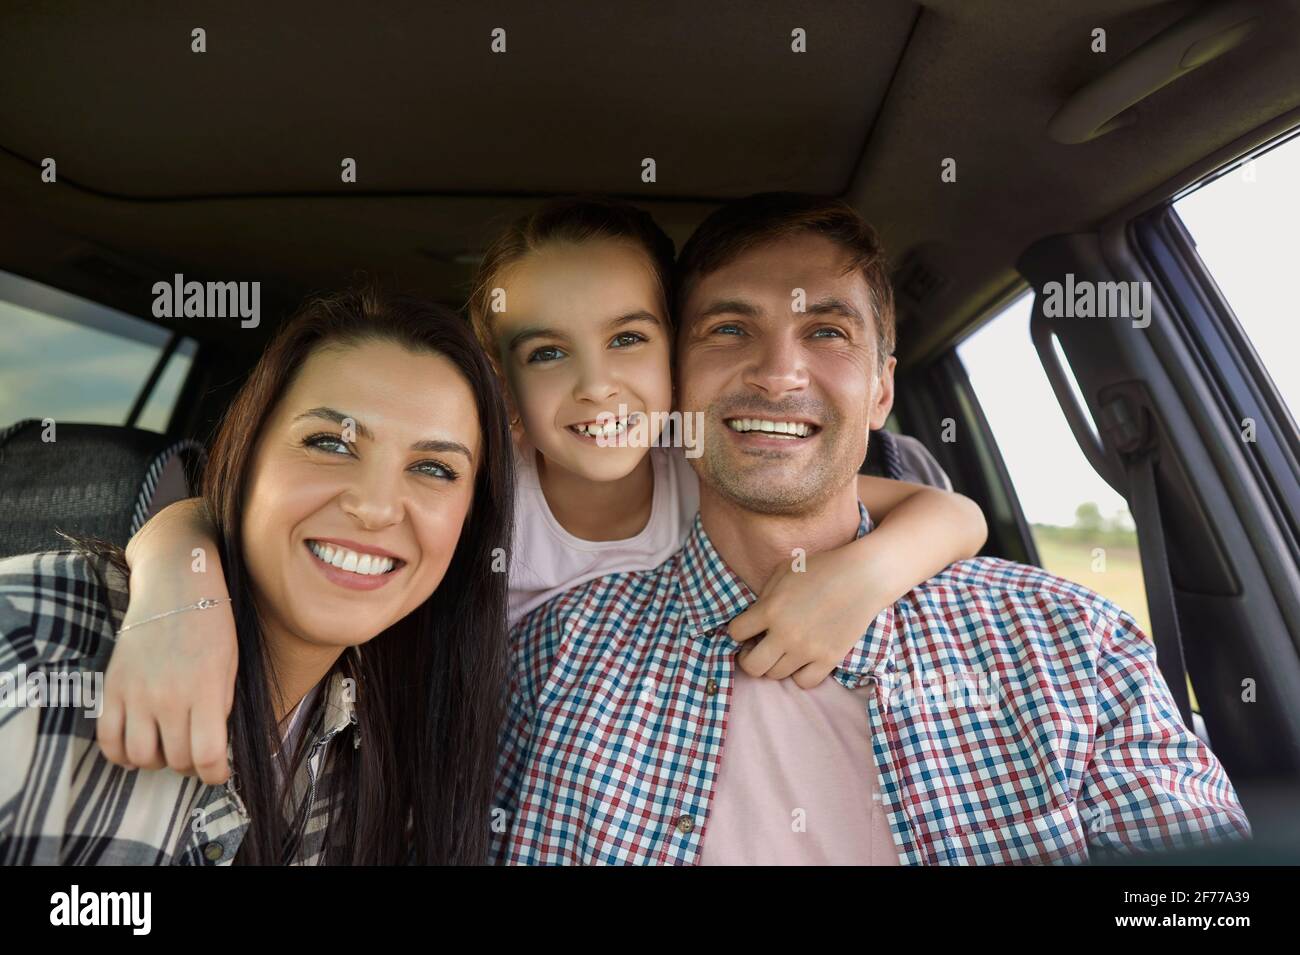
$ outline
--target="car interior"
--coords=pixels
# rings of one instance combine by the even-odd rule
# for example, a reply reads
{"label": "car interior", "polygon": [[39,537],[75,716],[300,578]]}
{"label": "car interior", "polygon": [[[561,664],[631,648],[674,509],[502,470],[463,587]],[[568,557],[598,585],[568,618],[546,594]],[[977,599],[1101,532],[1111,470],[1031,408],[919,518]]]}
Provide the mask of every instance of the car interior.
{"label": "car interior", "polygon": [[[188,494],[208,436],[279,322],[306,296],[366,277],[462,309],[477,260],[493,231],[554,195],[606,192],[642,204],[680,245],[719,202],[756,192],[785,189],[844,197],[880,231],[891,260],[898,306],[897,395],[890,429],[915,440],[988,517],[987,555],[1040,564],[1030,525],[956,347],[1025,289],[1038,293],[1030,325],[1034,349],[1086,461],[1132,510],[1161,668],[1184,706],[1189,681],[1197,703],[1195,723],[1229,773],[1258,836],[1300,842],[1300,444],[1296,424],[1171,205],[1175,197],[1300,131],[1300,0],[1010,0],[835,0],[796,8],[766,0],[620,6],[559,0],[543,5],[511,1],[488,8],[414,5],[398,14],[340,3],[236,4],[128,18],[107,7],[51,2],[0,14],[0,299],[76,321],[79,300],[143,320],[158,330],[159,357],[120,424],[62,423],[57,453],[41,450],[39,420],[0,420],[0,538],[4,555],[55,544],[60,528],[125,541],[158,507]],[[1065,278],[1152,283],[1151,325],[1051,316],[1041,305],[1043,288]],[[262,321],[153,316],[154,283],[178,275],[189,281],[260,281]],[[162,429],[137,425],[170,360],[182,350],[192,358]],[[1244,444],[1236,423],[1255,421],[1259,440]],[[503,27],[507,52],[494,56],[489,38]],[[206,30],[206,53],[192,52],[194,27]],[[807,55],[790,51],[795,28],[805,33]],[[1278,303],[1277,321],[1294,321],[1294,303]],[[344,159],[355,160],[356,182],[340,179]],[[57,160],[57,181],[42,176],[46,158]]]}

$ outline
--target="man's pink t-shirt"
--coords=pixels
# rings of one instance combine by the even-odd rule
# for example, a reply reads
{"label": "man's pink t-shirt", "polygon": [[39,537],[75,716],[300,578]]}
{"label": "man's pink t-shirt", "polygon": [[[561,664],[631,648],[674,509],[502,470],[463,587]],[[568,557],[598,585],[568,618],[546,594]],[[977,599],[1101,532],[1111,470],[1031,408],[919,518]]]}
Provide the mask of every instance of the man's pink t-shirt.
{"label": "man's pink t-shirt", "polygon": [[703,835],[700,865],[899,865],[899,859],[880,795],[867,708],[870,686],[851,690],[829,677],[812,690],[804,690],[788,678],[780,681],[750,676],[736,667],[719,774]]}

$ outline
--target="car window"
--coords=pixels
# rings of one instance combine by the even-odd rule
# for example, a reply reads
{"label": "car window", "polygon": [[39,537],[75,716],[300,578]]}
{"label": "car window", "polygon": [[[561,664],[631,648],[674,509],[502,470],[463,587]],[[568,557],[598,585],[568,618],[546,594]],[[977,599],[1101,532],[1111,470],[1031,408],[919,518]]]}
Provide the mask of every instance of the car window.
{"label": "car window", "polygon": [[[1037,547],[1044,569],[1100,593],[1131,613],[1147,635],[1151,633],[1134,523],[1125,500],[1094,471],[1076,442],[1035,351],[1029,329],[1034,296],[1028,292],[1013,301],[958,346],[957,351],[997,443]],[[1070,369],[1061,354],[1063,368]]]}
{"label": "car window", "polygon": [[[0,352],[0,428],[27,418],[94,424],[124,425],[171,337],[168,332],[148,322],[11,274],[0,272],[0,326],[5,332],[5,346]],[[197,348],[193,339],[184,339],[175,349],[134,424],[138,428],[164,432]]]}
{"label": "car window", "polygon": [[1201,185],[1173,205],[1192,237],[1202,260],[1219,287],[1294,419],[1300,408],[1300,372],[1295,359],[1300,352],[1300,321],[1296,316],[1293,285],[1297,263],[1297,225],[1300,221],[1300,135],[1296,135],[1240,166]]}

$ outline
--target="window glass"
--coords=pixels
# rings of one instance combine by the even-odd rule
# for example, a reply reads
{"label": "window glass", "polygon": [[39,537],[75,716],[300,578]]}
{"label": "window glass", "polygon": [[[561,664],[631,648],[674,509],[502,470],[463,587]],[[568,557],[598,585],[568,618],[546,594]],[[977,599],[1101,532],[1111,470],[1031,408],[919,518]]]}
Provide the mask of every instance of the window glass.
{"label": "window glass", "polygon": [[[1045,570],[1098,592],[1129,612],[1147,634],[1150,628],[1135,529],[1127,504],[1093,469],[1078,446],[1035,351],[1029,331],[1033,296],[1028,292],[1011,303],[958,346],[958,352],[1005,463]],[[1078,385],[1070,380],[1077,396]]]}
{"label": "window glass", "polygon": [[1300,217],[1300,135],[1296,136],[1205,184],[1173,203],[1176,214],[1182,219],[1197,246],[1198,253],[1224,295],[1294,419],[1300,406],[1300,321],[1297,317],[1294,290],[1295,273],[1300,261],[1300,239],[1296,236]]}
{"label": "window glass", "polygon": [[[0,352],[0,428],[27,418],[83,423],[123,425],[168,341],[169,333],[148,322],[6,273],[0,273],[0,327],[4,332],[4,345]],[[164,432],[189,368],[195,348],[194,340],[186,339],[175,351],[150,396],[137,427]]]}

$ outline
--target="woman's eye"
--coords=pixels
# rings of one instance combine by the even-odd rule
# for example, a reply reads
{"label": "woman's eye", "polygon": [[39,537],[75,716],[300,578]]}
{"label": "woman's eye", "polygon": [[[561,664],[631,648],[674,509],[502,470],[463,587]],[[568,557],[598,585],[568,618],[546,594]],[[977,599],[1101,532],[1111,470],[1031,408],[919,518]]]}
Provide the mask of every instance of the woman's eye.
{"label": "woman's eye", "polygon": [[310,435],[302,441],[303,446],[315,448],[333,454],[351,455],[351,450],[346,443],[339,436],[326,433]]}
{"label": "woman's eye", "polygon": [[423,461],[413,466],[413,469],[425,474],[445,480],[450,481],[456,480],[458,476],[457,472],[453,469],[436,461]]}
{"label": "woman's eye", "polygon": [[618,335],[612,340],[611,345],[618,347],[626,347],[633,344],[649,341],[644,335],[636,332],[625,332]]}
{"label": "woman's eye", "polygon": [[546,346],[534,350],[527,359],[528,363],[546,362],[555,360],[563,356],[563,352],[559,348],[552,346]]}

